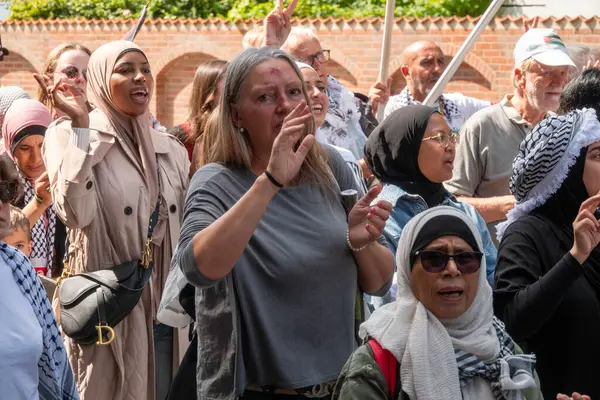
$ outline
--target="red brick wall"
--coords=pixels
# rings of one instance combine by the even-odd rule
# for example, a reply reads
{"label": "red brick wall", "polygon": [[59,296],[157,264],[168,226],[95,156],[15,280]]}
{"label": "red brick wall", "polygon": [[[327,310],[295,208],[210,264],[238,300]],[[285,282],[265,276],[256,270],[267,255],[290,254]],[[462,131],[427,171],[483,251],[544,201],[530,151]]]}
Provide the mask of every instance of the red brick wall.
{"label": "red brick wall", "polygon": [[[185,121],[194,73],[199,62],[210,59],[230,60],[240,51],[243,34],[256,25],[257,21],[233,22],[214,20],[179,20],[175,21],[147,21],[136,42],[146,51],[154,72],[156,86],[152,109],[163,124],[168,126]],[[46,56],[57,45],[64,42],[79,42],[93,49],[107,41],[119,39],[131,27],[131,21],[60,21],[10,22],[0,24],[3,45],[12,52],[0,65],[0,83],[5,86],[12,85],[23,86],[30,94],[35,95],[36,84],[30,74],[42,67]],[[328,72],[352,89],[366,94],[378,75],[383,25],[381,19],[363,20],[329,20],[299,20],[294,22],[315,29],[321,40],[323,48],[330,49],[332,59],[328,65]],[[514,45],[522,32],[523,19],[496,18],[484,32],[450,84],[447,91],[458,91],[471,96],[497,101],[512,90],[510,78],[512,67],[512,53]],[[394,81],[394,93],[400,91],[405,83],[399,69],[401,63],[400,54],[404,47],[416,40],[427,39],[437,41],[450,61],[477,21],[469,18],[422,19],[397,19],[395,23],[390,68]],[[588,20],[577,18],[572,20],[548,18],[542,21],[541,26],[555,28],[567,44],[582,44],[600,49],[599,16]]]}

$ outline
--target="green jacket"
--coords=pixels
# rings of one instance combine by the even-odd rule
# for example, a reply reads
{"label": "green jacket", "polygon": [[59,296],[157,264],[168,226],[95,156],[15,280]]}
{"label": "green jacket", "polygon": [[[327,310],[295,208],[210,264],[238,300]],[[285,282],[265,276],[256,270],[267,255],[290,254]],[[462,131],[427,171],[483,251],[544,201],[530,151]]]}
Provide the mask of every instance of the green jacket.
{"label": "green jacket", "polygon": [[[332,400],[388,400],[388,386],[383,373],[374,358],[373,353],[369,346],[362,345],[352,354],[344,366],[341,372],[333,392]],[[536,383],[536,387],[525,390],[525,396],[527,400],[543,400],[539,380],[537,373],[533,372]],[[408,394],[401,390],[399,400],[409,400]],[[515,344],[515,354],[523,354],[522,350]]]}

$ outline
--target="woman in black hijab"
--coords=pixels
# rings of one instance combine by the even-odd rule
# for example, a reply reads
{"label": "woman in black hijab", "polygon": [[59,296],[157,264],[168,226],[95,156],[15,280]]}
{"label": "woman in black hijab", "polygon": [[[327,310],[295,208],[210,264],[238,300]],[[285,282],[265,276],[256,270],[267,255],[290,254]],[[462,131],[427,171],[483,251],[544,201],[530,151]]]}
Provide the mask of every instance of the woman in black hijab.
{"label": "woman in black hijab", "polygon": [[[405,226],[413,217],[429,208],[441,205],[445,205],[456,208],[464,212],[473,220],[482,236],[486,259],[486,277],[491,284],[493,280],[497,252],[483,219],[471,205],[458,200],[444,188],[443,183],[451,178],[458,134],[451,131],[443,116],[430,107],[422,105],[409,105],[393,112],[370,135],[365,147],[365,161],[375,176],[381,181],[383,188],[379,198],[389,200],[394,206],[386,225],[384,233],[391,251],[396,254],[399,238]],[[376,308],[395,299],[395,283],[388,294],[381,298],[371,298],[372,305]]]}

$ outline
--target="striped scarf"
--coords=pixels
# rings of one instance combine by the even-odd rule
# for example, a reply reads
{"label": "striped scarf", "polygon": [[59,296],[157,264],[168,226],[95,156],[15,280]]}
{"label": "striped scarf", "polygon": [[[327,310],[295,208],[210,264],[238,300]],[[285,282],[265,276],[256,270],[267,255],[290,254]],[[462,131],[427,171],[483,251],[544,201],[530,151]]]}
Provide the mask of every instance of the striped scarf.
{"label": "striped scarf", "polygon": [[[33,244],[30,259],[33,260],[41,260],[47,268],[49,277],[53,262],[56,227],[56,213],[53,205],[51,205],[38,220],[31,230],[31,236]],[[19,174],[21,184],[24,189],[24,197],[25,205],[35,199],[35,191],[30,181]]]}
{"label": "striped scarf", "polygon": [[516,400],[525,399],[520,389],[534,386],[533,372],[535,368],[535,355],[514,355],[515,349],[514,343],[506,331],[503,323],[494,316],[493,323],[500,346],[500,352],[493,362],[485,363],[475,356],[462,350],[455,349],[455,353],[459,374],[461,389],[468,385],[476,377],[481,377],[490,383],[495,399],[500,400]]}

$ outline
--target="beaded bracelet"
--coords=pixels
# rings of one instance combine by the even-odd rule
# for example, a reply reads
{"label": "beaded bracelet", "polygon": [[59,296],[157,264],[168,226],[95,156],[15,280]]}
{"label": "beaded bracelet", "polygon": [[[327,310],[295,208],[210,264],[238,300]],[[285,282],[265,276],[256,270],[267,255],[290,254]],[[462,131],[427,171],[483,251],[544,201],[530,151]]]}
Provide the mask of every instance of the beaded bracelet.
{"label": "beaded bracelet", "polygon": [[349,247],[353,252],[359,252],[370,246],[371,243],[369,243],[359,248],[354,248],[351,243],[350,241],[349,234],[349,230],[347,230],[346,235],[346,240]]}

